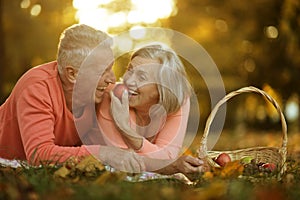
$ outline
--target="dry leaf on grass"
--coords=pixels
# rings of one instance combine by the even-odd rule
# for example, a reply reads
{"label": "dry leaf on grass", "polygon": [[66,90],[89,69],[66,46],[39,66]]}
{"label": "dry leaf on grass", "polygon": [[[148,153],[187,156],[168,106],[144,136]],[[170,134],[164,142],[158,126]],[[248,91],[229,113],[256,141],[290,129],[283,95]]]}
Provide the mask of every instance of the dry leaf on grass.
{"label": "dry leaf on grass", "polygon": [[71,170],[67,168],[64,166],[63,166],[60,168],[56,171],[55,170],[54,177],[65,178],[71,173]]}
{"label": "dry leaf on grass", "polygon": [[220,168],[216,167],[212,168],[212,170],[204,173],[202,177],[206,180],[212,179],[212,178],[216,176],[217,177],[227,178],[232,177],[237,177],[243,173],[244,167],[240,162],[239,160],[235,160],[237,161],[232,161],[227,163],[225,166]]}
{"label": "dry leaf on grass", "polygon": [[105,170],[105,168],[103,164],[98,160],[92,156],[88,156],[86,157],[80,161],[76,158],[73,157],[66,161],[63,166],[58,169],[54,174],[54,177],[66,178],[75,174],[85,174],[86,176],[89,174],[94,174],[97,172]]}
{"label": "dry leaf on grass", "polygon": [[100,185],[104,185],[105,183],[112,182],[123,181],[127,175],[127,173],[121,172],[112,172],[114,173],[107,171],[105,171],[102,175],[97,178],[94,183]]}
{"label": "dry leaf on grass", "polygon": [[91,172],[97,170],[101,171],[105,169],[104,165],[98,160],[92,156],[89,156],[85,158],[76,165],[76,169],[77,169],[83,172]]}

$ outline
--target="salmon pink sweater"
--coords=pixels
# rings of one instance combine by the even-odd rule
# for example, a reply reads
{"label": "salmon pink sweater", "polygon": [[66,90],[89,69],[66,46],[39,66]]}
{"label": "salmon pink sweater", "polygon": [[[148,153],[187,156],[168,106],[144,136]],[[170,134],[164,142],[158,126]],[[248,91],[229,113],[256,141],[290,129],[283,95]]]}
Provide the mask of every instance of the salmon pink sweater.
{"label": "salmon pink sweater", "polygon": [[[155,135],[154,139],[150,141],[144,137],[142,147],[142,148],[136,152],[144,156],[157,159],[175,159],[178,155],[182,147],[183,142],[186,132],[189,113],[190,107],[190,102],[189,97],[177,112],[167,115],[165,122],[161,124],[156,133],[149,133]],[[104,144],[111,146],[115,146],[127,149],[128,147],[118,129],[115,125],[112,117],[110,111],[110,97],[108,93],[105,93],[101,104],[97,111],[98,115],[98,119],[99,127],[101,131],[104,142]],[[131,128],[136,129],[135,116],[134,111],[130,108],[130,124]],[[109,87],[110,90],[114,87]]]}
{"label": "salmon pink sweater", "polygon": [[[57,68],[57,62],[53,61],[36,67],[31,69],[21,77],[15,86],[11,94],[6,101],[0,108],[0,157],[10,159],[15,159],[26,160],[32,163],[38,164],[42,160],[59,162],[63,162],[71,156],[85,156],[90,154],[86,146],[82,145],[80,138],[77,133],[72,113],[68,110]],[[81,116],[84,118],[90,116],[90,114]],[[97,145],[93,149],[97,151]]]}

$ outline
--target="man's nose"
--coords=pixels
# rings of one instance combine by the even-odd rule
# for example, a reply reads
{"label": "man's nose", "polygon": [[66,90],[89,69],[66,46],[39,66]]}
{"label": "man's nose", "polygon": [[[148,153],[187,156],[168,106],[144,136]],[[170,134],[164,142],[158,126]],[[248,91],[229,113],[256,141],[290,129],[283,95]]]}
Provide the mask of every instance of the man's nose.
{"label": "man's nose", "polygon": [[116,78],[112,70],[110,73],[109,72],[106,78],[106,82],[109,83],[115,83],[116,82]]}

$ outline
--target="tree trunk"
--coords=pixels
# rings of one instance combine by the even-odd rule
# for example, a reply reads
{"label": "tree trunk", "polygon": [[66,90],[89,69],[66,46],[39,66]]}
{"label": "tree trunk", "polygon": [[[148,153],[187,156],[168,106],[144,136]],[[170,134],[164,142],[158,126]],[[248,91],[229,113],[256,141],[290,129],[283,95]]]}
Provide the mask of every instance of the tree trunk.
{"label": "tree trunk", "polygon": [[3,27],[3,0],[0,0],[0,104],[2,104],[6,98],[6,95],[4,90],[5,78],[6,63],[5,48],[4,30]]}

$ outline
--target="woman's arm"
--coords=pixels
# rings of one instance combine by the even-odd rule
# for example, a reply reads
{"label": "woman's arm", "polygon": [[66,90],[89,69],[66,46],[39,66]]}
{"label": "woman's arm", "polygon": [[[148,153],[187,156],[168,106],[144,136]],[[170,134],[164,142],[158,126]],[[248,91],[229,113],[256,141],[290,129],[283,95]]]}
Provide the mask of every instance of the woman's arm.
{"label": "woman's arm", "polygon": [[186,101],[180,109],[180,110],[175,113],[168,115],[168,116],[163,126],[157,135],[153,143],[147,140],[143,140],[143,145],[139,152],[140,154],[148,156],[152,158],[169,159],[176,159],[182,147],[182,144],[185,136],[187,125],[189,113],[190,103],[188,98]]}
{"label": "woman's arm", "polygon": [[[122,97],[122,101],[121,101],[111,93],[111,107],[113,118],[126,144],[141,154],[149,156],[155,158],[159,158],[168,159],[177,157],[182,145],[186,130],[190,106],[190,102],[188,98],[182,107],[175,113],[168,116],[162,128],[160,129],[153,142],[149,141],[145,138],[138,134],[135,130],[130,127],[129,122],[129,113],[128,98],[126,92]],[[150,134],[156,134],[156,132]]]}
{"label": "woman's arm", "polygon": [[143,143],[143,137],[138,134],[135,130],[130,127],[129,120],[130,120],[129,111],[128,93],[125,89],[121,102],[113,93],[114,92],[110,92],[111,104],[111,108],[112,116],[116,125],[120,132],[126,144],[131,148],[135,150],[137,150],[141,148]]}

